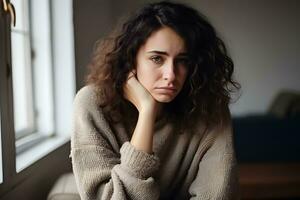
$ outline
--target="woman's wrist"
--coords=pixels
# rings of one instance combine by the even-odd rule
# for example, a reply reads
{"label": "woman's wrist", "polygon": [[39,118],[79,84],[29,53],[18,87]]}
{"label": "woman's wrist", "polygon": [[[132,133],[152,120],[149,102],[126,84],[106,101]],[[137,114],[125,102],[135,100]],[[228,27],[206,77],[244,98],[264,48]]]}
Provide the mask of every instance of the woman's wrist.
{"label": "woman's wrist", "polygon": [[142,107],[139,111],[139,116],[142,115],[144,116],[145,114],[147,117],[151,117],[155,118],[156,114],[156,112],[154,108],[155,107]]}
{"label": "woman's wrist", "polygon": [[152,153],[153,137],[153,130],[155,118],[155,113],[150,109],[144,109],[140,111],[136,127],[133,134],[131,139],[131,143],[137,150],[141,150],[146,152],[148,153]]}
{"label": "woman's wrist", "polygon": [[153,102],[149,103],[145,103],[144,106],[143,104],[139,110],[139,114],[142,115],[146,115],[150,117],[154,117],[154,118],[156,117],[157,107],[156,102],[151,103]]}
{"label": "woman's wrist", "polygon": [[133,134],[130,143],[138,150],[140,150],[149,153],[153,153],[152,149],[153,143],[153,132],[155,120],[157,116],[159,105],[157,101],[156,102],[153,98],[151,99],[145,99],[138,104],[137,108],[139,112],[138,120]]}

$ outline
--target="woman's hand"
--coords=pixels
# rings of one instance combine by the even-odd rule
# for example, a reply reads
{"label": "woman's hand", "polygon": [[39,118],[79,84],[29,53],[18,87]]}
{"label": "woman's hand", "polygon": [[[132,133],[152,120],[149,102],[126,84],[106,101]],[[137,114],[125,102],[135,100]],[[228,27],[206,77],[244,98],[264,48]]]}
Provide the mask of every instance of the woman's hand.
{"label": "woman's hand", "polygon": [[124,95],[126,99],[133,103],[140,113],[145,110],[155,112],[157,107],[158,102],[152,97],[152,96],[137,79],[136,76],[135,71],[133,71],[128,74],[126,85],[125,83],[124,88]]}
{"label": "woman's hand", "polygon": [[157,113],[158,103],[152,96],[144,86],[138,81],[134,72],[130,72],[128,76],[126,84],[124,86],[124,95],[126,99],[133,103],[138,110],[139,111],[139,115],[137,123],[130,142],[134,147],[138,150],[144,151],[148,153],[153,153],[153,131],[154,123]]}

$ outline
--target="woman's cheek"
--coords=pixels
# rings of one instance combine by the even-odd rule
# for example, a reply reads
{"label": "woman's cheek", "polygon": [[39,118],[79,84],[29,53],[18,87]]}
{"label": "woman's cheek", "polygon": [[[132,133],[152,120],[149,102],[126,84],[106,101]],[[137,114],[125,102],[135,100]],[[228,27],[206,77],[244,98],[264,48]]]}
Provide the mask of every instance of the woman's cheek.
{"label": "woman's cheek", "polygon": [[148,90],[147,77],[146,75],[145,77],[145,72],[141,71],[140,70],[137,74],[137,79],[141,84],[142,86]]}

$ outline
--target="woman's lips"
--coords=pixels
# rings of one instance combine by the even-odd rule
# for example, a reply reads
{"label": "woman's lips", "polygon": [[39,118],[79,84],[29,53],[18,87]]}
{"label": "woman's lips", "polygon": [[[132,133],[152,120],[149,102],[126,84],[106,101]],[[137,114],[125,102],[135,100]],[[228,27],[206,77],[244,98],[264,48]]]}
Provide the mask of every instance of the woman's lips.
{"label": "woman's lips", "polygon": [[163,87],[159,87],[155,89],[160,93],[175,93],[177,91],[176,88]]}

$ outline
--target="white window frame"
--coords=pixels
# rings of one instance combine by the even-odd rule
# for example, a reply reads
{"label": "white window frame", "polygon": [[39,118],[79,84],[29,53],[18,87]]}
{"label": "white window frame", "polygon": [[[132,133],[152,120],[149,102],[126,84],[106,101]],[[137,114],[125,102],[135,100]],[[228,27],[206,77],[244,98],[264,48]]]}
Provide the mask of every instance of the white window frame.
{"label": "white window frame", "polygon": [[[75,66],[74,62],[73,9],[72,0],[30,0],[35,3],[45,1],[49,2],[49,10],[51,22],[51,28],[50,41],[52,41],[50,50],[51,56],[50,62],[53,78],[51,85],[53,92],[48,94],[48,101],[52,102],[51,118],[53,119],[53,123],[47,127],[43,126],[37,122],[37,129],[44,130],[39,132],[44,136],[43,140],[35,138],[27,138],[27,141],[23,140],[23,145],[15,143],[13,103],[12,71],[11,48],[11,40],[9,18],[7,13],[3,19],[3,15],[2,4],[0,7],[0,91],[0,120],[2,148],[1,147],[2,159],[2,164],[3,180],[0,184],[0,195],[14,186],[21,182],[22,178],[29,171],[23,169],[33,168],[32,164],[39,162],[39,160],[70,140],[71,124],[71,118],[73,99],[75,95]],[[23,149],[18,152],[16,146],[21,145]],[[48,119],[43,119],[46,124]],[[33,146],[34,141],[39,141]]]}
{"label": "white window frame", "polygon": [[29,14],[29,0],[11,0],[15,8],[18,12],[18,22],[15,27],[11,28],[12,65],[13,83],[14,99],[13,97],[14,105],[14,112],[19,114],[14,115],[15,136],[17,140],[30,134],[36,131],[36,123],[34,111],[33,86],[32,72],[31,53]]}
{"label": "white window frame", "polygon": [[[24,46],[28,52],[24,52],[26,64],[18,63],[27,69],[26,74],[22,73],[22,67],[14,64],[14,61],[18,59],[14,59],[14,50],[19,52],[19,49],[12,49],[12,55],[13,83],[14,95],[18,95],[18,92],[23,92],[26,98],[29,109],[27,109],[29,126],[22,134],[16,128],[16,151],[17,155],[46,139],[51,136],[55,135],[54,120],[54,89],[53,84],[54,80],[53,73],[54,72],[52,50],[51,21],[51,4],[49,0],[13,0],[12,3],[19,3],[15,5],[20,5],[19,10],[22,10],[22,15],[20,19],[24,25],[19,26],[20,30],[12,28],[12,31],[20,31],[19,35],[25,35],[26,38]],[[22,90],[17,88],[21,85],[14,85],[18,80],[23,78],[26,79],[26,90],[25,94]],[[23,99],[18,98],[14,98],[15,105],[22,105]],[[15,112],[15,120],[18,119],[19,112]],[[17,33],[12,33],[12,36],[19,34]],[[17,71],[15,67],[21,67]],[[21,33],[22,29],[26,33]]]}

